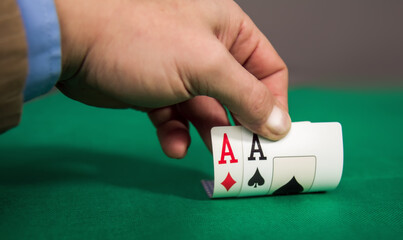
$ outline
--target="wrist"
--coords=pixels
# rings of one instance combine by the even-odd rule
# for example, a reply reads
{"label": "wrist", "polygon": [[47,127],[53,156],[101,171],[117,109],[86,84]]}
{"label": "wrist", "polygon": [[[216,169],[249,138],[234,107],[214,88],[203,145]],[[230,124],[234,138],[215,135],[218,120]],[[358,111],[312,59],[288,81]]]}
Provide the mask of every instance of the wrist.
{"label": "wrist", "polygon": [[87,19],[89,13],[82,12],[86,3],[82,3],[78,1],[55,0],[55,4],[59,21],[61,41],[61,58],[62,72],[58,82],[72,78],[79,71],[83,64],[85,56],[88,51],[89,41],[88,36],[91,36],[92,27],[88,25]]}

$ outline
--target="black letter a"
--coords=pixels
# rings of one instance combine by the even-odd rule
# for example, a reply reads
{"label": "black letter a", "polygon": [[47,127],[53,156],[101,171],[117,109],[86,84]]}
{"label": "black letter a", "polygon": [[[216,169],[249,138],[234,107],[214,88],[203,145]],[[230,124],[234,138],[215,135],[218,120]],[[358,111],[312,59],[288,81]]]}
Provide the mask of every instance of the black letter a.
{"label": "black letter a", "polygon": [[[259,160],[267,160],[267,157],[264,156],[259,139],[257,135],[255,134],[253,134],[253,136],[251,150],[250,157],[249,155],[248,160],[255,160],[257,159],[253,156],[255,152],[259,153],[260,155]],[[255,148],[256,144],[257,142],[257,149]]]}

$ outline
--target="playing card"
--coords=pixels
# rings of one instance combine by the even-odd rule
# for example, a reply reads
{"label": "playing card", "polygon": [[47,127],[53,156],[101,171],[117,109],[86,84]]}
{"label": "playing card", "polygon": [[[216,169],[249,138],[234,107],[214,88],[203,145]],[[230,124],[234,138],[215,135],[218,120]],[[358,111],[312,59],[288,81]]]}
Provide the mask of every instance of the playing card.
{"label": "playing card", "polygon": [[305,192],[309,191],[313,183],[315,175],[316,167],[316,156],[295,156],[293,157],[275,157],[273,160],[273,180],[272,184],[270,188],[269,194],[281,195],[284,194],[293,194]]}
{"label": "playing card", "polygon": [[212,140],[212,147],[214,166],[214,190],[212,197],[216,198],[223,197],[237,197],[241,188],[243,176],[243,159],[242,136],[242,127],[238,126],[234,126],[232,127],[219,127],[213,128],[211,132]]}
{"label": "playing card", "polygon": [[343,168],[343,145],[342,128],[340,123],[333,122],[333,123],[312,123],[309,130],[312,136],[310,146],[317,146],[311,151],[315,154],[317,161],[315,178],[312,186],[309,192],[329,191],[335,189],[338,185],[341,179]]}
{"label": "playing card", "polygon": [[212,137],[214,168],[214,183],[207,181],[202,182],[209,196],[214,198],[219,197],[253,196],[271,194],[276,195],[323,191],[331,190],[337,187],[341,179],[343,164],[343,146],[341,125],[337,123],[320,123],[298,122],[292,124],[291,130],[286,137],[278,141],[271,141],[257,135],[242,127],[216,127],[212,129]]}
{"label": "playing card", "polygon": [[341,178],[343,163],[343,150],[341,126],[339,123],[308,123],[302,122],[300,123],[293,123],[290,131],[286,137],[278,141],[269,141],[266,148],[270,149],[270,159],[272,159],[273,169],[273,180],[268,194],[288,194],[306,192],[327,191],[336,188]]}
{"label": "playing card", "polygon": [[268,151],[267,145],[270,141],[251,132],[244,127],[242,131],[243,155],[243,177],[244,175],[241,191],[239,196],[252,196],[265,195],[268,191],[272,180],[273,166],[270,159],[268,159],[268,153],[265,151]]}

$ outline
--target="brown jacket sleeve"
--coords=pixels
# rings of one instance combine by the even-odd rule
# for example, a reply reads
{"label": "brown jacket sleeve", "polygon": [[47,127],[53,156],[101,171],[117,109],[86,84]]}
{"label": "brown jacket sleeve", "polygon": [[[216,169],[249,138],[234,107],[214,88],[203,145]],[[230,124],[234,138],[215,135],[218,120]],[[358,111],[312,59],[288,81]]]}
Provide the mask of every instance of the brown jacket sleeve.
{"label": "brown jacket sleeve", "polygon": [[22,109],[23,97],[23,90],[28,69],[27,50],[27,46],[23,24],[16,0],[0,0],[0,133],[1,133],[19,124]]}

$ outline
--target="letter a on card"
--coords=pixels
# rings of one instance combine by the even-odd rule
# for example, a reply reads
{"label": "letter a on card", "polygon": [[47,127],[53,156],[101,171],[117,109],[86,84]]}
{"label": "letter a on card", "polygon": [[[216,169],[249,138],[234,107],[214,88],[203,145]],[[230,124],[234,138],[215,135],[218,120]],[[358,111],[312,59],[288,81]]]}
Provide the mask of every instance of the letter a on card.
{"label": "letter a on card", "polygon": [[212,140],[212,147],[214,163],[214,187],[213,196],[214,198],[225,197],[237,197],[240,191],[243,179],[243,158],[242,135],[242,127],[216,127],[211,130]]}
{"label": "letter a on card", "polygon": [[[237,163],[238,161],[235,157],[228,139],[227,133],[224,133],[223,136],[223,140],[222,149],[221,158],[219,162],[219,164],[225,164],[227,163],[225,159],[226,156],[230,156],[230,163]],[[228,151],[225,150],[228,149]]]}

